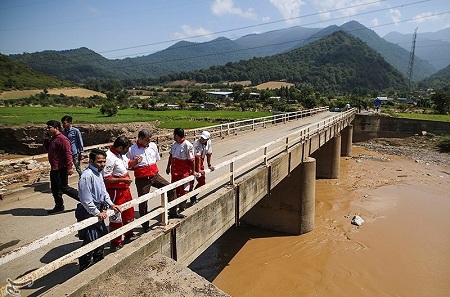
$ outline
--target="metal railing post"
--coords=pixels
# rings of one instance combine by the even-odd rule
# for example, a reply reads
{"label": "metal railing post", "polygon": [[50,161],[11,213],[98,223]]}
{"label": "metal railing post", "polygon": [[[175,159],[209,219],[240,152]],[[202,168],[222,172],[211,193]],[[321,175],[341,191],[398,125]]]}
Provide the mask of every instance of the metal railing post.
{"label": "metal railing post", "polygon": [[231,175],[230,176],[230,184],[233,185],[235,184],[234,168],[234,162],[233,160],[230,164],[230,167],[229,167]]}
{"label": "metal railing post", "polygon": [[168,199],[167,192],[165,192],[161,194],[161,206],[164,210],[164,212],[160,215],[162,216],[162,220],[161,225],[165,226],[167,225],[169,220],[168,215]]}
{"label": "metal railing post", "polygon": [[268,157],[267,153],[268,147],[266,147],[268,146],[264,147],[264,165],[267,166],[268,164]]}

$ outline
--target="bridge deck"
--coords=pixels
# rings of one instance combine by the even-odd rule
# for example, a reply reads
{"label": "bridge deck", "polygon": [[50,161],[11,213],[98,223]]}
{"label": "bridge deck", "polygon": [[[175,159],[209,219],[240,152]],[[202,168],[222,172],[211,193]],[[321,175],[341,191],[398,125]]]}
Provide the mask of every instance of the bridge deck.
{"label": "bridge deck", "polygon": [[[2,227],[0,231],[1,240],[0,247],[0,252],[3,253],[35,240],[75,222],[74,213],[76,201],[64,196],[66,210],[62,213],[47,216],[46,210],[53,208],[53,200],[50,193],[35,192],[17,200],[7,200],[0,202],[0,223]],[[315,116],[284,123],[251,132],[247,132],[222,139],[213,138],[213,165],[227,160],[293,132],[311,124],[333,116],[335,113],[325,112]],[[11,262],[2,265],[0,273],[0,279],[3,285],[7,278],[14,279],[27,272],[42,266],[58,258],[79,247],[81,243],[73,234]],[[36,281],[32,288],[21,289],[22,296],[38,295],[78,273],[78,265],[74,262],[63,267],[41,279]],[[165,155],[159,164],[162,176],[169,178],[165,173],[166,161]],[[223,174],[220,169],[207,175],[207,180],[211,180]],[[242,160],[242,165],[252,160],[251,156],[246,159]],[[149,201],[155,207],[159,205],[159,201]],[[137,197],[135,187],[132,186],[133,197]],[[72,179],[72,186],[76,186],[76,179]]]}

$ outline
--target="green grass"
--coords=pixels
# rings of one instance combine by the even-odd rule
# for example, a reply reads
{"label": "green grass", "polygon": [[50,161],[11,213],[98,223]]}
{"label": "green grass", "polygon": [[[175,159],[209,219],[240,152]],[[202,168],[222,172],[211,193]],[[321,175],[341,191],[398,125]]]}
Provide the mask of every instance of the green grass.
{"label": "green grass", "polygon": [[267,112],[251,112],[229,111],[224,110],[216,111],[171,110],[165,111],[152,111],[132,108],[124,110],[120,110],[114,117],[108,117],[100,113],[99,108],[65,107],[0,107],[0,126],[15,126],[35,124],[36,125],[44,125],[47,121],[52,119],[60,121],[61,117],[67,114],[71,115],[74,119],[74,123],[119,123],[136,122],[159,121],[161,122],[160,128],[173,128],[181,126],[188,129],[202,127],[215,124],[225,120],[236,120],[260,117],[271,115]]}
{"label": "green grass", "polygon": [[422,120],[437,121],[446,122],[450,122],[450,115],[434,114],[430,114],[410,113],[396,113],[392,115],[400,118],[417,119]]}

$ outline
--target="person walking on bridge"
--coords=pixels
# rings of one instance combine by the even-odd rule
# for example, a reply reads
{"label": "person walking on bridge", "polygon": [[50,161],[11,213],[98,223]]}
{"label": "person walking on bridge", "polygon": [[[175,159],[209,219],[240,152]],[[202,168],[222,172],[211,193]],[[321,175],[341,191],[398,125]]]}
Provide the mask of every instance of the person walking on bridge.
{"label": "person walking on bridge", "polygon": [[[139,197],[149,193],[151,186],[157,188],[161,188],[170,184],[166,179],[159,174],[157,163],[160,159],[159,151],[157,145],[153,142],[151,142],[152,132],[146,129],[145,129],[138,132],[138,137],[136,143],[133,144],[126,155],[130,161],[129,162],[129,168],[134,171],[135,181],[137,192]],[[141,217],[148,213],[148,203],[146,201],[139,204],[139,213]],[[168,191],[168,200],[171,201],[175,199],[175,194],[174,190]],[[142,226],[145,233],[149,228],[149,221],[142,223]],[[169,209],[169,215],[173,215],[176,214],[176,209]]]}
{"label": "person walking on bridge", "polygon": [[[181,128],[176,128],[174,131],[174,141],[171,147],[169,158],[167,165],[166,172],[167,174],[171,173],[171,183],[178,181],[191,175],[198,176],[198,172],[195,169],[194,162],[195,158],[193,145],[185,138],[185,131]],[[193,181],[180,186],[176,188],[177,198],[187,194],[192,186]],[[175,218],[183,218],[186,217],[180,213],[186,208],[186,201],[179,204],[179,212]]]}
{"label": "person walking on bridge", "polygon": [[46,212],[50,214],[64,211],[63,193],[77,200],[78,200],[78,191],[68,185],[68,176],[74,174],[72,154],[69,140],[61,132],[61,126],[59,122],[55,120],[51,120],[46,123],[47,127],[47,131],[44,135],[44,139],[43,144],[44,148],[48,153],[48,159],[51,166],[50,177],[51,191],[54,199],[55,205],[53,209]]}
{"label": "person walking on bridge", "polygon": [[[130,185],[132,181],[128,172],[128,165],[129,161],[125,154],[128,152],[131,145],[129,139],[124,136],[119,136],[110,148],[106,153],[106,165],[103,174],[106,189],[113,203],[117,205],[121,205],[132,200]],[[134,207],[131,207],[109,218],[109,230],[110,232],[121,227],[126,224],[131,223],[134,219]],[[111,240],[111,246],[110,251],[116,251],[122,247],[122,236],[120,236]],[[125,233],[124,238],[125,243],[130,242],[134,236],[133,229]]]}
{"label": "person walking on bridge", "polygon": [[[102,171],[106,164],[106,153],[98,149],[93,149],[89,155],[89,166],[83,172],[78,184],[80,202],[77,206],[75,213],[78,222],[95,216],[99,218],[98,222],[79,231],[79,239],[83,240],[82,247],[107,234],[108,230],[104,221],[107,217],[106,211],[108,208],[113,209],[116,213],[120,213],[121,208],[113,203],[106,189],[102,174]],[[86,269],[104,258],[104,245],[102,245],[87,253],[79,258],[79,268],[80,272]]]}
{"label": "person walking on bridge", "polygon": [[81,133],[77,128],[73,127],[72,122],[72,117],[68,115],[62,116],[61,122],[64,129],[62,131],[63,135],[67,137],[70,142],[72,155],[73,163],[77,172],[80,177],[82,173],[81,164],[83,149],[83,141]]}
{"label": "person walking on bridge", "polygon": [[[196,189],[206,184],[204,161],[206,156],[208,168],[212,171],[214,171],[214,167],[211,164],[212,149],[212,145],[210,137],[210,133],[207,131],[203,131],[200,137],[196,139],[193,143],[194,152],[195,160],[195,171],[199,173],[199,177],[196,178],[197,183],[194,189]],[[196,204],[197,202],[197,195],[191,197],[191,205]]]}

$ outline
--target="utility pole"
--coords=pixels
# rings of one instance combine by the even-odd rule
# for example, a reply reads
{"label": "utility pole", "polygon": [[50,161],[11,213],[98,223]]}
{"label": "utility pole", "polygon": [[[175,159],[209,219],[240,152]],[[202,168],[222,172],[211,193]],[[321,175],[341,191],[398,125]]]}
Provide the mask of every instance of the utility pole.
{"label": "utility pole", "polygon": [[408,66],[407,75],[410,82],[411,82],[413,71],[414,60],[415,54],[415,46],[416,42],[417,32],[418,27],[417,26],[414,32],[410,54],[409,62]]}

